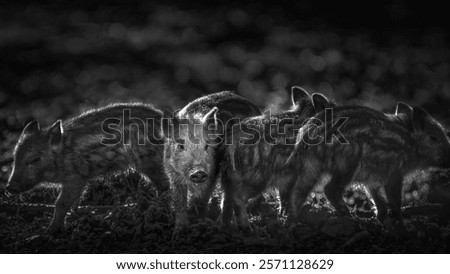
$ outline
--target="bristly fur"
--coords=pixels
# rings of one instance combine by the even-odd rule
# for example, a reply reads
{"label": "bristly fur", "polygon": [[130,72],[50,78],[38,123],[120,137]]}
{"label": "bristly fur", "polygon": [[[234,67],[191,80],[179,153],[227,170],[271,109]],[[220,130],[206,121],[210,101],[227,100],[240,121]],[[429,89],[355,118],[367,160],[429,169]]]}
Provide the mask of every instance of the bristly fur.
{"label": "bristly fur", "polygon": [[[200,128],[196,127],[191,133],[201,141],[197,144],[187,142],[181,146],[169,135],[167,144],[165,145],[164,162],[165,169],[170,181],[172,197],[175,213],[175,226],[174,237],[180,229],[187,224],[188,209],[192,209],[196,215],[204,215],[208,202],[217,182],[219,175],[218,164],[223,157],[223,152],[222,143],[215,146],[207,144],[203,138],[203,127]],[[204,96],[197,99],[189,103],[177,113],[174,122],[176,124],[178,120],[185,119],[191,125],[197,125],[209,122],[203,118],[215,108],[219,111],[213,115],[215,118],[220,120],[224,125],[232,126],[232,124],[226,124],[228,120],[234,118],[242,119],[250,116],[261,115],[260,110],[249,101],[228,91],[224,91]],[[206,173],[208,178],[202,183],[195,183],[191,181],[190,175],[198,171]],[[183,140],[187,141],[189,135],[186,129],[182,129],[177,133]]]}
{"label": "bristly fur", "polygon": [[[393,219],[398,224],[402,224],[400,211],[402,182],[405,175],[413,170],[431,166],[448,167],[450,162],[449,157],[450,145],[443,129],[438,123],[422,110],[414,107],[412,120],[407,116],[397,116],[389,115],[364,107],[334,107],[332,115],[333,119],[321,127],[314,126],[314,121],[325,121],[325,113],[321,112],[303,128],[298,136],[295,149],[289,163],[299,175],[291,197],[292,216],[295,216],[305,201],[308,194],[319,180],[323,174],[331,174],[331,179],[325,186],[324,190],[327,197],[339,214],[349,216],[348,210],[342,198],[343,189],[352,181],[363,182],[371,192],[378,210],[378,217],[382,222],[389,223]],[[306,133],[311,128],[316,129],[318,136],[331,137],[331,143],[323,142],[317,145],[307,145]],[[349,118],[339,129],[330,130],[333,123],[341,117]],[[344,144],[337,141],[332,135],[339,136],[341,132],[348,143]],[[389,206],[392,211],[391,217],[387,215]],[[387,202],[383,195],[385,191]]]}
{"label": "bristly fur", "polygon": [[[248,199],[258,196],[269,187],[275,187],[279,189],[282,206],[287,206],[288,191],[295,182],[291,166],[284,165],[293,148],[296,132],[306,119],[316,114],[310,96],[304,91],[302,96],[296,96],[295,106],[286,112],[271,116],[263,115],[246,119],[241,122],[240,129],[230,133],[231,144],[227,144],[225,150],[225,157],[221,166],[222,174],[222,183],[225,195],[222,217],[222,225],[229,226],[234,209],[239,226],[248,228],[249,226],[246,209]],[[249,131],[260,137],[260,141],[247,140]]]}
{"label": "bristly fur", "polygon": [[[64,222],[64,217],[72,205],[80,196],[88,180],[98,176],[102,176],[112,172],[124,171],[130,167],[134,168],[152,181],[160,191],[166,191],[169,186],[163,167],[163,140],[159,139],[161,135],[161,123],[162,113],[151,105],[139,103],[123,103],[110,105],[85,112],[62,123],[58,122],[51,126],[38,131],[22,133],[15,150],[13,171],[9,180],[8,187],[11,191],[20,192],[29,189],[43,181],[62,184],[62,190],[56,202],[54,217],[48,231],[54,233],[62,229]],[[103,130],[102,125],[104,121],[113,118],[121,122],[117,129],[123,138],[115,144],[107,145],[101,143],[103,138],[109,137]],[[141,120],[148,133],[155,133],[145,136],[145,131],[138,130],[135,126],[124,125],[125,119],[134,118]],[[131,117],[124,117],[124,110],[129,111]],[[149,119],[153,119],[154,123],[146,123]],[[145,140],[145,144],[140,144],[138,140]],[[125,139],[129,139],[127,144]]]}

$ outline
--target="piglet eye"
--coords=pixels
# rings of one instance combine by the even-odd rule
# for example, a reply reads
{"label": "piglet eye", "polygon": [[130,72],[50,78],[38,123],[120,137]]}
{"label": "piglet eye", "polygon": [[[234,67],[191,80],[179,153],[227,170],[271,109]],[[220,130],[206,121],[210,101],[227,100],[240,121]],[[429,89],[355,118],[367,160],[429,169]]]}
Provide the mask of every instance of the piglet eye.
{"label": "piglet eye", "polygon": [[435,143],[439,142],[438,141],[438,138],[434,136],[430,136],[430,140]]}
{"label": "piglet eye", "polygon": [[178,144],[178,148],[181,150],[184,150],[184,144]]}

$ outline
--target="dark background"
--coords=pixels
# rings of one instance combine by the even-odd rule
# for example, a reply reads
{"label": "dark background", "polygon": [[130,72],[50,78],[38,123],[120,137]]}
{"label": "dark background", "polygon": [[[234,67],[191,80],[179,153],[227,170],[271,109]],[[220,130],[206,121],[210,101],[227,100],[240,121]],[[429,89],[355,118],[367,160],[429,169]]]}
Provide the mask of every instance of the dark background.
{"label": "dark background", "polygon": [[289,105],[289,90],[292,85],[299,85],[311,92],[321,92],[341,104],[364,104],[383,111],[393,112],[397,100],[423,107],[448,126],[450,122],[450,56],[447,9],[441,4],[430,1],[245,1],[122,1],[35,1],[30,5],[26,1],[0,2],[0,185],[4,187],[9,173],[13,147],[25,123],[36,118],[44,125],[49,125],[57,119],[65,119],[90,108],[120,101],[141,101],[154,104],[158,108],[175,109],[202,95],[223,90],[233,90],[252,101],[261,108],[284,109]]}

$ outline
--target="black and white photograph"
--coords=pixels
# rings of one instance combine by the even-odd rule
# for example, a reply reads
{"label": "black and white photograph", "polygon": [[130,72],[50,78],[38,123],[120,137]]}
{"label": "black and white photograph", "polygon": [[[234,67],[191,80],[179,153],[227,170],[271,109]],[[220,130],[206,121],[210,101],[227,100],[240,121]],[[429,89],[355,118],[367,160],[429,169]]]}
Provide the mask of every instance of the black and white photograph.
{"label": "black and white photograph", "polygon": [[[449,254],[450,250],[450,41],[447,10],[443,4],[402,0],[384,1],[167,1],[41,0],[31,1],[0,1],[0,254]],[[333,267],[333,261],[325,258],[317,266],[328,270]]]}

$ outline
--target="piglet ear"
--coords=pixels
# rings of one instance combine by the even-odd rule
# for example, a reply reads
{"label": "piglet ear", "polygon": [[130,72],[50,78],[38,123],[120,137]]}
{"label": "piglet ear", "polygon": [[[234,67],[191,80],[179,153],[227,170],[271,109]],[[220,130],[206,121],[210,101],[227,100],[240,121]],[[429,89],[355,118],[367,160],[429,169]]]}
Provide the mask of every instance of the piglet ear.
{"label": "piglet ear", "polygon": [[29,134],[37,132],[40,130],[40,126],[38,121],[34,120],[34,121],[28,123],[23,130],[23,134]]}
{"label": "piglet ear", "polygon": [[326,109],[331,107],[331,105],[327,98],[322,94],[318,93],[314,93],[312,96],[313,106],[316,113],[318,113]]}
{"label": "piglet ear", "polygon": [[212,145],[215,146],[222,140],[217,136],[223,134],[223,126],[222,119],[221,121],[218,117],[218,113],[219,111],[218,107],[213,107],[208,113],[203,116],[201,121],[203,125],[203,132],[206,133],[204,140],[208,145]]}
{"label": "piglet ear", "polygon": [[211,110],[202,117],[202,120],[201,120],[204,126],[208,126],[211,122],[212,121],[217,127],[218,122],[217,117],[217,113],[219,109],[217,107],[213,107]]}
{"label": "piglet ear", "polygon": [[58,120],[53,124],[49,130],[48,134],[49,138],[49,143],[51,147],[55,150],[62,148],[63,142],[63,129],[61,120]]}
{"label": "piglet ear", "polygon": [[301,102],[305,100],[311,100],[311,98],[308,92],[304,89],[298,86],[293,86],[291,89],[291,97],[292,103],[295,107],[295,105],[300,105],[300,101]]}
{"label": "piglet ear", "polygon": [[402,102],[398,102],[396,106],[395,116],[396,115],[403,114],[407,116],[407,117],[411,117],[412,115],[412,107],[407,104]]}
{"label": "piglet ear", "polygon": [[[217,114],[219,110],[217,107],[214,107],[206,114],[202,117],[201,121],[203,125],[203,131],[204,129],[207,133],[208,132],[213,129],[217,132],[219,125],[219,123],[221,123],[217,117]],[[212,128],[211,129],[211,125],[214,125],[214,127]]]}

